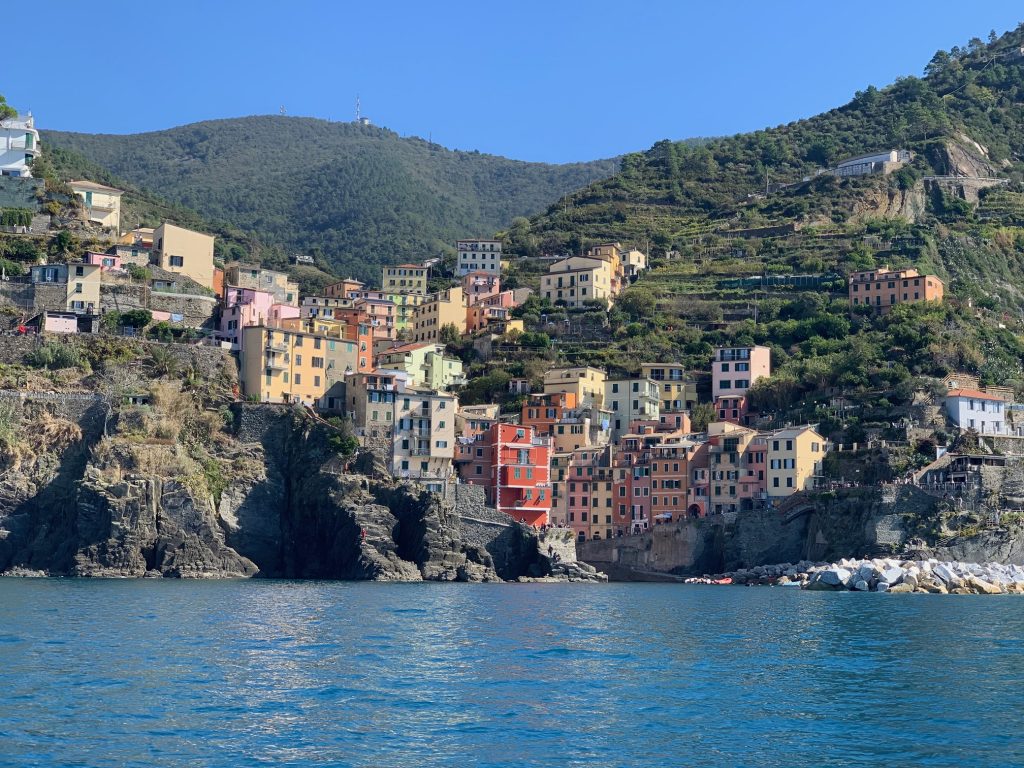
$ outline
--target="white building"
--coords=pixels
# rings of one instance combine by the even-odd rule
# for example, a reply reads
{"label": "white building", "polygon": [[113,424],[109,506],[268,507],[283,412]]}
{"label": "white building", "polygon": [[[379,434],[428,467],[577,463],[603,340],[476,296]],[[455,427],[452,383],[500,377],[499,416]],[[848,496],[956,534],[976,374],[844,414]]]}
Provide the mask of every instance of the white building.
{"label": "white building", "polygon": [[633,379],[609,380],[605,383],[604,407],[611,411],[611,423],[612,439],[617,440],[620,436],[629,432],[630,424],[636,421],[645,421],[658,422],[660,417],[661,396],[659,383],[649,378],[637,378]]}
{"label": "white building", "polygon": [[876,173],[889,173],[905,163],[910,161],[912,156],[911,151],[894,149],[886,152],[879,152],[850,158],[839,163],[834,173],[839,176],[847,176],[866,175]]}
{"label": "white building", "polygon": [[486,272],[490,274],[499,275],[501,271],[502,245],[500,241],[492,240],[458,240],[457,244],[458,256],[456,268],[456,274],[460,276],[479,271]]}
{"label": "white building", "polygon": [[41,152],[39,133],[35,128],[33,115],[29,113],[0,121],[0,176],[31,177],[31,163]]}
{"label": "white building", "polygon": [[945,400],[947,413],[953,422],[962,429],[972,429],[982,434],[1006,434],[1005,419],[1005,403],[1002,398],[975,389],[953,389],[948,392]]}

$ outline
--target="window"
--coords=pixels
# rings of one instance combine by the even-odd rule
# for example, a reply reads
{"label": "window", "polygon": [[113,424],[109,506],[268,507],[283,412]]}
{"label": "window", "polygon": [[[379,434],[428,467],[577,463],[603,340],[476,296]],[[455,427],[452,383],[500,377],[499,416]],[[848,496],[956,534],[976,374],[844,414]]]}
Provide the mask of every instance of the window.
{"label": "window", "polygon": [[179,256],[170,256],[169,263],[171,267],[183,267],[183,257]]}
{"label": "window", "polygon": [[296,373],[294,377],[294,382],[297,386],[301,384],[301,374]]}
{"label": "window", "polygon": [[76,266],[75,273],[76,276],[84,276],[84,267],[82,266]]}

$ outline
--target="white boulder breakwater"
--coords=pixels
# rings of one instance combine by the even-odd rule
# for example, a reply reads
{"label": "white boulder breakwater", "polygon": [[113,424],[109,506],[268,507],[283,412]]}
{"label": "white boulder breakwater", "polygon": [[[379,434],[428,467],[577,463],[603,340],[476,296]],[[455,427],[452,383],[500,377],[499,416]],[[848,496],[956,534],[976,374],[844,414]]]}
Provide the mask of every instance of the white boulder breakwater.
{"label": "white boulder breakwater", "polygon": [[834,563],[812,563],[805,561],[744,569],[712,578],[690,579],[688,583],[706,583],[748,585],[758,584],[800,587],[807,590],[950,594],[1024,594],[1024,566],[993,563],[942,562],[935,559],[921,560],[905,560],[890,558],[844,559]]}

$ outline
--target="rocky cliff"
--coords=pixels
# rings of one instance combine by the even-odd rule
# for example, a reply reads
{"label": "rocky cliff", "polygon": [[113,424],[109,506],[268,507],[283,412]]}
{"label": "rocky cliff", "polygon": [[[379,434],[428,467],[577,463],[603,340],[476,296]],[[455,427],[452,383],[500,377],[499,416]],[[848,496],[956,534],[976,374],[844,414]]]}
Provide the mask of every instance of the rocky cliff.
{"label": "rocky cliff", "polygon": [[594,569],[576,565],[573,539],[559,543],[559,563],[553,563],[538,535],[485,505],[480,488],[459,486],[443,497],[375,473],[372,462],[344,462],[337,453],[334,429],[296,408],[236,403],[229,408],[201,387],[214,379],[230,388],[230,378],[200,376],[191,384],[165,380],[146,383],[144,369],[137,378],[110,388],[117,376],[100,375],[92,393],[66,394],[0,391],[0,572],[109,577],[171,576],[192,578],[261,577],[383,580],[494,581],[528,578],[592,579]]}

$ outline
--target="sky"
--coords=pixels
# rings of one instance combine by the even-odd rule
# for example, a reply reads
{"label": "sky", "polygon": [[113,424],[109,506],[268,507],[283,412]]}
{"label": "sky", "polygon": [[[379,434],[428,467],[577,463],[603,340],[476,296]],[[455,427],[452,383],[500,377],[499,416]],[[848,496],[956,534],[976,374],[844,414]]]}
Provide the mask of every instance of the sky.
{"label": "sky", "polygon": [[341,121],[353,119],[357,94],[366,117],[400,134],[428,138],[449,147],[544,162],[586,161],[646,149],[658,140],[733,134],[785,123],[839,106],[869,84],[881,87],[904,75],[918,75],[935,52],[1024,23],[1024,5],[1018,0],[952,1],[720,0],[696,3],[684,0],[463,2],[263,0],[110,0],[100,6],[75,0],[34,0],[33,18],[50,20],[18,56],[9,48],[0,60],[0,91],[14,107],[34,112],[37,128],[119,134],[152,131],[207,119],[280,113]]}

